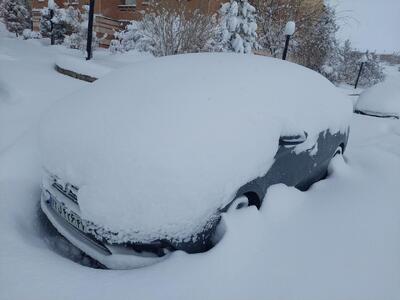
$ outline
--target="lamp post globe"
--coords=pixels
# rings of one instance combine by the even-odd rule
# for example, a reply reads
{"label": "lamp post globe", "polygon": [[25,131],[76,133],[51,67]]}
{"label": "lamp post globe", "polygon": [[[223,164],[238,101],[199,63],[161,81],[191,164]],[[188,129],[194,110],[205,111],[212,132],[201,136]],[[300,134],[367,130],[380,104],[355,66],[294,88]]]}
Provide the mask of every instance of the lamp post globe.
{"label": "lamp post globe", "polygon": [[282,57],[282,60],[286,60],[288,48],[289,46],[290,37],[294,34],[295,30],[295,22],[291,21],[288,21],[285,27],[284,33],[286,37],[285,45]]}

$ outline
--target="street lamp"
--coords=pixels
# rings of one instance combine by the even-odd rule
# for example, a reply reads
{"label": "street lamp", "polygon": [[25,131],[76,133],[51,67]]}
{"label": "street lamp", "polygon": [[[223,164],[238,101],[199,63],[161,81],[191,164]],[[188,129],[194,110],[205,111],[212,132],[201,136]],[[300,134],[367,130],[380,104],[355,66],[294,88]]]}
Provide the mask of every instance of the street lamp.
{"label": "street lamp", "polygon": [[54,0],[48,0],[49,17],[50,19],[50,35],[51,45],[54,45],[55,43],[54,26],[53,20],[54,16],[54,12],[55,6]]}
{"label": "street lamp", "polygon": [[364,64],[368,61],[367,53],[363,55],[360,60],[360,67],[357,78],[355,83],[355,87],[353,88],[357,89],[357,88],[359,81],[363,68]]}
{"label": "street lamp", "polygon": [[92,42],[93,26],[93,22],[94,10],[95,0],[90,0],[89,9],[88,25],[87,40],[87,45],[86,49],[87,55],[86,60],[90,60],[92,57]]}
{"label": "street lamp", "polygon": [[282,57],[282,60],[286,60],[287,53],[290,39],[290,37],[294,34],[295,30],[295,22],[291,21],[290,21],[286,23],[284,35],[285,34],[286,35],[286,39],[285,46]]}

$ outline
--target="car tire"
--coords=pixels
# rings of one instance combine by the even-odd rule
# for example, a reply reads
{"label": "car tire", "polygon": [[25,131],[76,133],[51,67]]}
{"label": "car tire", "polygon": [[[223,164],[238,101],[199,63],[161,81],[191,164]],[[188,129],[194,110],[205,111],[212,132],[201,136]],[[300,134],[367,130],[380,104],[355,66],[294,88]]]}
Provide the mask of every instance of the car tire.
{"label": "car tire", "polygon": [[233,211],[235,211],[249,206],[249,198],[244,195],[237,198],[232,202],[227,211],[229,213]]}
{"label": "car tire", "polygon": [[334,157],[338,155],[342,155],[343,157],[343,146],[341,145],[339,146],[338,147],[335,152],[333,156]]}

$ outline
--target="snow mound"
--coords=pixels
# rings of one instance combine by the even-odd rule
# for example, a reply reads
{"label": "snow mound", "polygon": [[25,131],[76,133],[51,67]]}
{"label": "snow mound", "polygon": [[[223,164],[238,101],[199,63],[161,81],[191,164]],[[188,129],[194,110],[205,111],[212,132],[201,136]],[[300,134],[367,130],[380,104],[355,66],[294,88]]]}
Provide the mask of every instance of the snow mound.
{"label": "snow mound", "polygon": [[332,132],[345,131],[352,114],[352,104],[327,80],[313,71],[291,63],[265,57],[230,54],[191,54],[159,58],[139,63],[109,74],[82,90],[62,100],[44,116],[41,128],[41,142],[44,167],[65,180],[80,187],[78,197],[82,216],[105,229],[118,232],[113,242],[133,240],[147,241],[168,237],[184,240],[203,229],[219,208],[232,200],[238,188],[247,182],[265,173],[273,162],[280,134],[295,134],[306,130],[310,137],[316,137],[320,131],[328,129]]}
{"label": "snow mound", "polygon": [[100,65],[90,60],[88,62],[85,58],[81,57],[77,57],[65,55],[57,55],[55,64],[59,67],[66,70],[72,71],[79,74],[90,76],[95,78],[99,78],[109,73],[112,69],[105,66]]}
{"label": "snow mound", "polygon": [[381,115],[394,115],[400,117],[400,75],[393,75],[386,78],[386,80],[362,92],[356,104],[355,109],[362,112]]}
{"label": "snow mound", "polygon": [[[15,103],[20,101],[21,97],[18,91],[16,90],[5,82],[0,79],[0,108],[3,103],[8,104],[10,104]],[[0,55],[0,62],[1,60],[1,53]]]}

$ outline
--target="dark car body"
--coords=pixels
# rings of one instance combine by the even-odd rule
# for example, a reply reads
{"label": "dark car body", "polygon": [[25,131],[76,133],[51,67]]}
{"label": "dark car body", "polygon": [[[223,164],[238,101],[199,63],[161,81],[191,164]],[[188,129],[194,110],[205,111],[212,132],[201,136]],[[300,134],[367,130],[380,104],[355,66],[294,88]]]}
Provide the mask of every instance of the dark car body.
{"label": "dark car body", "polygon": [[[307,141],[307,133],[303,137],[299,136],[280,137],[279,146],[272,166],[266,171],[264,176],[255,179],[243,185],[236,193],[236,197],[229,203],[215,212],[214,218],[208,222],[206,228],[188,242],[176,241],[172,239],[155,240],[150,243],[127,242],[116,246],[132,250],[138,253],[147,252],[160,257],[174,250],[182,250],[189,253],[203,252],[209,250],[214,245],[213,236],[221,219],[221,214],[227,211],[234,200],[242,196],[246,196],[250,205],[261,206],[268,189],[272,185],[281,183],[289,186],[293,186],[303,191],[308,189],[311,185],[326,176],[328,166],[332,158],[338,153],[343,153],[347,145],[349,130],[332,134],[329,130],[320,133],[314,145],[305,150],[297,152],[296,147]],[[42,208],[53,223],[60,223],[65,229],[64,235],[77,236],[78,239],[82,239],[89,245],[105,256],[113,255],[109,248],[110,244],[102,237],[105,233],[92,228],[88,231],[84,232],[71,225],[71,221],[61,217],[62,212],[51,207],[55,190],[78,205],[77,192],[79,188],[67,184],[64,186],[54,181],[49,188],[43,188]],[[118,234],[109,232],[106,234]]]}
{"label": "dark car body", "polygon": [[394,113],[382,113],[369,111],[361,110],[356,109],[355,111],[354,109],[354,113],[367,116],[382,118],[387,118],[398,119],[400,118],[399,115],[398,115]]}

